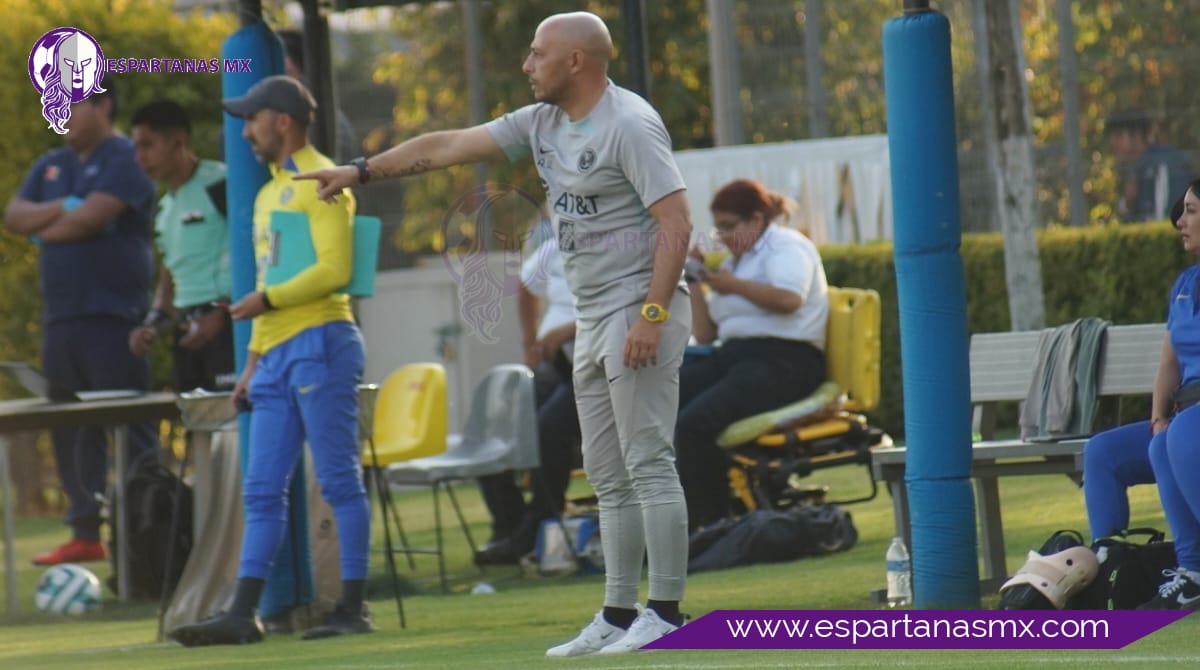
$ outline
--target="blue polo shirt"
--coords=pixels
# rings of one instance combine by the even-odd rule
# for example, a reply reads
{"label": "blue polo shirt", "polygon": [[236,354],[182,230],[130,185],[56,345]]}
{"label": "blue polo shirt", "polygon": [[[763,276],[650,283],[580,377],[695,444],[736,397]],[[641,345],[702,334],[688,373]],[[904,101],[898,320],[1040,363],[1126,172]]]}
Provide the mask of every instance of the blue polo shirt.
{"label": "blue polo shirt", "polygon": [[114,135],[97,146],[84,163],[70,146],[51,150],[38,159],[28,173],[18,195],[34,203],[73,196],[83,199],[92,193],[105,193],[121,200],[128,206],[99,233],[90,238],[72,242],[42,243],[39,260],[44,322],[49,323],[82,316],[108,315],[139,322],[148,310],[153,281],[152,222],[155,186],[134,160],[134,146],[128,138]]}
{"label": "blue polo shirt", "polygon": [[1181,273],[1171,291],[1171,298],[1167,320],[1167,328],[1180,368],[1180,385],[1200,381],[1200,317],[1197,313],[1197,308],[1200,303],[1197,294],[1200,277],[1200,263],[1186,269]]}

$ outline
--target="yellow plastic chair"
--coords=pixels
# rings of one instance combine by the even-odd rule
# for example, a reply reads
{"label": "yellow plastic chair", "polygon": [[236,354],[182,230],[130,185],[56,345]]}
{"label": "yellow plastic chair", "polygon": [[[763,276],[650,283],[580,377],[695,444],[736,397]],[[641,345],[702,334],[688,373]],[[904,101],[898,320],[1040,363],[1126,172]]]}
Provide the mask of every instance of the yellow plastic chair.
{"label": "yellow plastic chair", "polygon": [[403,366],[390,374],[378,391],[373,428],[374,451],[368,450],[363,456],[364,467],[384,469],[393,463],[439,454],[446,450],[448,428],[446,378],[444,367],[435,363],[417,363]]}
{"label": "yellow plastic chair", "polygon": [[[411,570],[416,568],[412,554],[432,552],[410,547],[384,473],[388,465],[442,453],[446,448],[448,432],[446,378],[444,367],[435,363],[418,363],[404,366],[394,371],[377,390],[362,460],[368,484],[375,488],[383,520],[386,559],[403,627],[404,621],[394,557],[396,553],[405,553]],[[393,544],[391,531],[394,524],[400,543],[398,547]]]}

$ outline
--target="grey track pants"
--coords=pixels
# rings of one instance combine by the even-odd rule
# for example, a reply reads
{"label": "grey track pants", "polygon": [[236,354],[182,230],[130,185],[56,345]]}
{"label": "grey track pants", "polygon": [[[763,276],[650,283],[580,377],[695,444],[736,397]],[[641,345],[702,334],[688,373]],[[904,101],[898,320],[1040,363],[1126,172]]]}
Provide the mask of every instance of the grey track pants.
{"label": "grey track pants", "polygon": [[649,599],[675,601],[682,600],[686,577],[687,553],[687,514],[685,501],[676,468],[673,441],[679,396],[679,369],[692,327],[689,296],[677,290],[669,307],[672,316],[663,326],[655,365],[634,369],[626,368],[623,359],[625,340],[631,326],[640,318],[640,303],[620,310],[595,323],[579,323],[574,360],[574,378],[582,439],[583,467],[599,499],[601,536],[606,572],[605,606],[631,608],[638,602],[638,590],[644,555],[649,561]]}

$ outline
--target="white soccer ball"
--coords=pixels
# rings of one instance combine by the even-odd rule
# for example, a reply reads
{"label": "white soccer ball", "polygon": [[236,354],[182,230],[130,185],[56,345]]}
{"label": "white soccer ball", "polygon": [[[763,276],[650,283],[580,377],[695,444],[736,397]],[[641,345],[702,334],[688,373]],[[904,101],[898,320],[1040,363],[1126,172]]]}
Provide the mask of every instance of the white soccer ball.
{"label": "white soccer ball", "polygon": [[77,564],[61,564],[52,567],[45,572],[38,581],[35,594],[35,603],[38,610],[43,612],[66,615],[77,615],[98,609],[101,603],[102,592],[100,581],[92,572]]}

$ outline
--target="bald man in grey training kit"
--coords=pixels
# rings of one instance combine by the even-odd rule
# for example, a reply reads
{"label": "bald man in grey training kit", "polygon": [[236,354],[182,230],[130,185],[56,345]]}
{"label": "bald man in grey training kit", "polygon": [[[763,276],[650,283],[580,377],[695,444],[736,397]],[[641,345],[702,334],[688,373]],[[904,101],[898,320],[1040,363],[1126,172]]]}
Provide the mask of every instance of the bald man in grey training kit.
{"label": "bald man in grey training kit", "polygon": [[[606,582],[604,606],[574,639],[546,651],[552,657],[631,652],[675,630],[684,622],[678,606],[684,594],[687,559],[687,511],[675,464],[673,438],[678,402],[679,369],[691,329],[691,311],[682,270],[692,228],[681,175],[672,156],[670,138],[658,113],[644,99],[607,79],[613,44],[605,23],[592,13],[577,12],[550,16],[538,26],[523,67],[537,102],[476,127],[420,135],[375,156],[297,176],[318,180],[320,197],[333,198],[345,187],[378,179],[414,176],[432,170],[504,157],[510,160],[532,157],[546,189],[570,287],[577,300],[577,336],[573,370],[582,436],[584,468],[599,500]],[[647,606],[639,612],[639,586],[643,559],[648,557],[649,589]]]}

